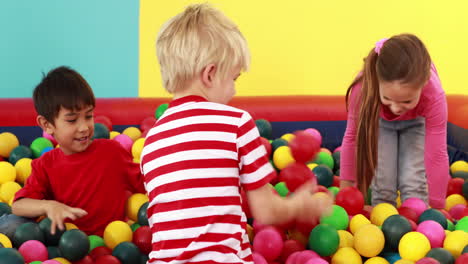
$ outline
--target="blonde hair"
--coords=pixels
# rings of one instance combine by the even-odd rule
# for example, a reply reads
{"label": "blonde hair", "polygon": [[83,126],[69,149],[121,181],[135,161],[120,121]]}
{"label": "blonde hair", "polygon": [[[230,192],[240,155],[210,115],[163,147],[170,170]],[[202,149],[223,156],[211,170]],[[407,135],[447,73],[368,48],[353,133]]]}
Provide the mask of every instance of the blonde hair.
{"label": "blonde hair", "polygon": [[168,21],[161,29],[158,35],[156,44],[157,56],[159,61],[163,85],[170,94],[183,88],[198,74],[209,64],[215,64],[217,68],[217,78],[225,79],[230,71],[236,67],[241,67],[241,70],[247,71],[250,63],[250,53],[245,39],[235,24],[220,11],[207,4],[198,4],[188,6],[185,11],[177,15]]}

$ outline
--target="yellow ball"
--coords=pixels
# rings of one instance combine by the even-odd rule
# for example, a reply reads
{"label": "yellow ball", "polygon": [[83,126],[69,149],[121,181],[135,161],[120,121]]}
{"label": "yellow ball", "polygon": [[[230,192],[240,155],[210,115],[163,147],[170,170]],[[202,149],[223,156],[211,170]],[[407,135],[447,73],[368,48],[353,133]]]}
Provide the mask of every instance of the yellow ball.
{"label": "yellow ball", "polygon": [[359,254],[363,256],[368,258],[377,256],[383,249],[385,244],[385,238],[383,233],[380,228],[372,224],[367,224],[358,229],[354,236],[354,247]]}
{"label": "yellow ball", "polygon": [[126,223],[122,221],[114,221],[109,224],[105,227],[103,238],[106,246],[110,248],[110,249],[114,249],[117,245],[123,242],[131,242],[132,240],[132,231],[129,225]]}
{"label": "yellow ball", "polygon": [[468,172],[468,163],[464,161],[460,160],[461,161],[457,161],[451,164],[450,169],[450,170],[452,174],[456,172],[461,171]]}
{"label": "yellow ball", "polygon": [[356,250],[350,247],[342,247],[344,248],[339,248],[333,256],[331,262],[331,264],[362,264],[362,259],[360,255],[356,252]]}
{"label": "yellow ball", "polygon": [[0,184],[11,181],[15,181],[16,175],[16,170],[14,166],[8,162],[4,161],[0,161]]}
{"label": "yellow ball", "polygon": [[72,264],[71,262],[64,258],[60,257],[57,257],[52,259],[55,260],[61,263],[62,264]]}
{"label": "yellow ball", "polygon": [[131,150],[133,158],[139,160],[141,155],[142,150],[144,146],[145,140],[145,138],[140,138],[136,140],[132,146],[132,148]]}
{"label": "yellow ball", "polygon": [[353,247],[354,245],[354,239],[353,235],[349,232],[345,230],[337,230],[340,240],[339,248],[344,247]]}
{"label": "yellow ball", "polygon": [[116,131],[111,131],[110,134],[110,139],[114,139],[117,135],[120,135],[120,133]]}
{"label": "yellow ball", "polygon": [[308,168],[312,170],[319,165],[315,163],[310,163],[306,165],[308,166]]}
{"label": "yellow ball", "polygon": [[289,142],[296,137],[295,136],[295,135],[291,133],[286,133],[288,134],[284,134],[284,135],[280,137],[283,139],[287,141],[288,142]]}
{"label": "yellow ball", "polygon": [[134,142],[141,137],[142,133],[141,133],[140,129],[139,129],[135,127],[128,127],[121,133],[130,137]]}
{"label": "yellow ball", "polygon": [[0,134],[0,156],[3,157],[8,158],[10,154],[13,149],[19,146],[19,142],[17,138],[14,134],[7,132],[5,132]]}
{"label": "yellow ball", "polygon": [[79,229],[75,224],[71,223],[65,223],[65,227],[67,231],[70,230],[75,229]]}
{"label": "yellow ball", "polygon": [[396,205],[398,205],[395,207],[399,208],[401,205],[401,196],[399,191],[397,191]]}
{"label": "yellow ball", "polygon": [[387,260],[381,257],[373,257],[369,259],[363,264],[390,264]]}
{"label": "yellow ball", "polygon": [[1,233],[0,234],[0,242],[3,246],[5,248],[12,248],[12,244],[10,239],[5,235]]}
{"label": "yellow ball", "polygon": [[464,231],[460,230],[455,230],[447,235],[444,241],[443,246],[443,247],[451,253],[454,257],[454,258],[458,258],[460,256],[462,251],[464,247],[468,245],[468,233]]}
{"label": "yellow ball", "polygon": [[9,181],[4,183],[0,186],[0,199],[1,199],[6,202],[9,203],[11,199],[13,199],[17,191],[21,190],[21,186],[16,182]]}
{"label": "yellow ball", "polygon": [[380,203],[373,208],[371,212],[370,220],[374,225],[381,226],[386,219],[390,216],[399,214],[397,209],[392,205],[388,203]]}
{"label": "yellow ball", "polygon": [[138,212],[141,206],[145,203],[149,201],[149,199],[145,194],[139,193],[135,193],[131,195],[127,201],[126,206],[126,214],[128,218],[134,221],[138,221]]}
{"label": "yellow ball", "polygon": [[401,259],[399,261],[398,259],[395,263],[394,261],[394,264],[414,264],[415,262],[409,260]]}
{"label": "yellow ball", "polygon": [[290,149],[288,146],[280,146],[274,151],[273,156],[273,160],[274,164],[277,168],[281,170],[288,166],[289,165],[295,162]]}
{"label": "yellow ball", "polygon": [[462,195],[458,194],[452,194],[446,198],[446,203],[445,210],[448,211],[454,206],[459,204],[466,205],[467,205],[467,203],[465,199]]}
{"label": "yellow ball", "polygon": [[247,224],[246,229],[249,239],[250,243],[253,243],[254,236],[254,232],[253,227],[249,224]]}
{"label": "yellow ball", "polygon": [[19,160],[18,160],[15,165],[16,173],[16,181],[21,184],[24,184],[29,176],[30,176],[32,169],[31,165],[32,159],[28,158],[23,158]]}
{"label": "yellow ball", "polygon": [[410,260],[415,262],[424,257],[430,251],[431,247],[430,243],[427,237],[421,233],[417,232],[408,232],[402,237],[399,243],[399,252],[402,259]]}
{"label": "yellow ball", "polygon": [[352,234],[355,234],[359,228],[363,226],[371,223],[365,216],[361,214],[357,214],[351,218],[349,226],[350,226],[350,230]]}

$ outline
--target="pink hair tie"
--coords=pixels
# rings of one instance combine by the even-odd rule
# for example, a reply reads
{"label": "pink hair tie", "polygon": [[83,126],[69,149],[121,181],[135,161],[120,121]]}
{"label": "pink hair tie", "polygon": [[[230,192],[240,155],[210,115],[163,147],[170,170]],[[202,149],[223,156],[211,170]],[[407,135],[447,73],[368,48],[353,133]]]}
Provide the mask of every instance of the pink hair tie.
{"label": "pink hair tie", "polygon": [[384,38],[382,39],[377,42],[376,42],[374,51],[378,54],[380,54],[380,51],[382,47],[386,40],[387,42],[388,38]]}

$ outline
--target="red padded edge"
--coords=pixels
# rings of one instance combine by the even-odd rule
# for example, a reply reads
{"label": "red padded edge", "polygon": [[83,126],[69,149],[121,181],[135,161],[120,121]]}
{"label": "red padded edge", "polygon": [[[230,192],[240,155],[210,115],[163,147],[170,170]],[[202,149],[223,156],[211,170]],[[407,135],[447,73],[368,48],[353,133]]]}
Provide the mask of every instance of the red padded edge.
{"label": "red padded edge", "polygon": [[[243,109],[251,113],[254,119],[263,118],[272,122],[281,121],[329,121],[346,120],[346,113],[344,96],[327,96],[312,95],[308,96],[285,96],[237,97],[233,99],[230,105]],[[95,114],[108,116],[114,125],[138,125],[144,118],[154,115],[155,110],[160,104],[169,102],[170,98],[97,98]],[[32,99],[28,98],[17,98],[13,99],[0,99],[0,126],[36,126],[36,113],[33,106]],[[468,96],[464,95],[447,95],[449,111],[449,122],[464,128],[468,130]]]}

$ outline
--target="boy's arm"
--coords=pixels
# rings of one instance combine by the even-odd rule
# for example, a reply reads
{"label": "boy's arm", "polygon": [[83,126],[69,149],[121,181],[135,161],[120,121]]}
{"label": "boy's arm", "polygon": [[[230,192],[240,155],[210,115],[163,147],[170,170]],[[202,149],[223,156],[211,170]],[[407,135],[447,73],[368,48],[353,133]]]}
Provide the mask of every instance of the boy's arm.
{"label": "boy's arm", "polygon": [[123,180],[126,184],[129,191],[133,193],[147,193],[144,187],[144,183],[143,176],[141,172],[140,165],[134,162],[131,154],[123,148],[121,146],[117,146],[119,143],[116,142],[116,152],[118,160],[118,164],[121,164],[125,179]]}

